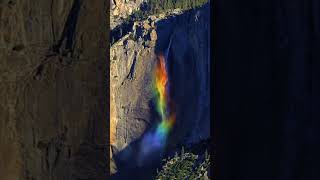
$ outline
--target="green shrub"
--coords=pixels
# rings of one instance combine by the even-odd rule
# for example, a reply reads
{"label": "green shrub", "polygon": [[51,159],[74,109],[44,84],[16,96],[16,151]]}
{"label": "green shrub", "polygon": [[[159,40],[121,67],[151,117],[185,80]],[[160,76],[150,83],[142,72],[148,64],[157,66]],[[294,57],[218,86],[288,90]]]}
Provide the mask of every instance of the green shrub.
{"label": "green shrub", "polygon": [[192,153],[184,153],[184,148],[182,148],[182,152],[180,156],[176,155],[171,159],[165,159],[165,163],[160,172],[157,171],[157,174],[156,179],[159,180],[167,180],[176,179],[180,180],[185,179],[205,179],[205,175],[208,170],[210,166],[210,157],[206,151],[205,156],[204,154],[205,158],[199,158],[199,156]]}
{"label": "green shrub", "polygon": [[178,8],[184,10],[191,9],[202,5],[209,1],[207,0],[149,0],[149,4],[150,10],[149,10],[152,14],[159,13],[171,9],[176,9]]}
{"label": "green shrub", "polygon": [[144,19],[145,19],[150,15],[157,14],[173,9],[180,9],[185,10],[190,9],[201,6],[202,5],[209,1],[207,0],[150,0],[143,6],[147,7],[143,9],[145,10],[139,10],[141,9],[136,10],[129,16],[125,19],[125,22],[129,22],[138,21]]}

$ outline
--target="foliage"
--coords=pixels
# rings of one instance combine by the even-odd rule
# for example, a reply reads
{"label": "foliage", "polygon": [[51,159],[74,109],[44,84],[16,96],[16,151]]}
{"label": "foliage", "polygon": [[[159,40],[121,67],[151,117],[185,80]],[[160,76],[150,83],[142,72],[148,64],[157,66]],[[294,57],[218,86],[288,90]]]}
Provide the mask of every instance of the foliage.
{"label": "foliage", "polygon": [[124,20],[133,22],[134,21],[138,21],[146,18],[150,15],[157,14],[168,11],[168,10],[177,9],[186,10],[198,7],[209,1],[207,0],[148,0],[148,1],[142,4],[140,8],[141,9],[136,10],[129,16]]}
{"label": "foliage", "polygon": [[165,163],[161,171],[157,173],[157,175],[156,179],[162,180],[171,179],[202,179],[209,178],[205,176],[207,176],[207,172],[209,168],[210,164],[210,156],[206,151],[205,155],[201,155],[201,157],[192,153],[186,153],[184,152],[184,148],[182,148],[180,156],[176,155],[171,159],[164,159]]}
{"label": "foliage", "polygon": [[149,4],[150,8],[149,8],[152,13],[153,14],[158,13],[171,9],[180,9],[185,10],[195,8],[204,4],[209,1],[207,0],[149,0]]}

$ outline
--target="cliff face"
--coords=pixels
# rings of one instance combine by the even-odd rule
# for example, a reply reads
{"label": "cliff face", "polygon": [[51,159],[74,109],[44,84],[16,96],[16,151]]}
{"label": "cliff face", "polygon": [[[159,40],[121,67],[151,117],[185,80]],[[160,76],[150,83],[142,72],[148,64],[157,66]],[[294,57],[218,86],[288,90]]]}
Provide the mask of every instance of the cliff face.
{"label": "cliff face", "polygon": [[107,48],[107,35],[105,27],[106,18],[105,13],[109,4],[105,1],[97,0],[37,0],[11,1],[0,1],[0,94],[1,98],[0,105],[0,178],[5,180],[20,179],[50,179],[54,180],[69,179],[105,179],[106,167],[105,150],[107,131],[106,125],[107,97],[106,59],[105,52]]}
{"label": "cliff face", "polygon": [[110,0],[111,7],[110,9],[112,13],[112,16],[117,16],[124,17],[130,14],[135,10],[138,9],[141,3],[145,1],[143,0],[136,0],[132,1],[128,0]]}
{"label": "cliff face", "polygon": [[111,29],[122,23],[122,18],[125,18],[134,12],[134,11],[139,9],[141,4],[146,0],[110,0],[110,25]]}
{"label": "cliff face", "polygon": [[[169,53],[169,63],[172,82],[171,82],[173,93],[172,98],[176,101],[177,115],[177,121],[172,134],[173,144],[176,142],[183,144],[195,143],[210,137],[210,55],[210,9],[209,4],[207,4],[199,9],[192,10],[183,15],[178,17],[174,22],[175,26],[172,31],[171,38],[172,43]],[[167,26],[165,23],[162,26],[164,30]],[[158,41],[160,50],[162,42]]]}
{"label": "cliff face", "polygon": [[[134,31],[126,35],[112,46],[110,52],[110,114],[110,119],[111,123],[110,132],[111,144],[117,144],[116,146],[118,150],[123,148],[134,139],[138,138],[144,131],[150,119],[149,101],[151,96],[151,85],[150,87],[152,70],[155,57],[154,50],[156,37],[155,27],[151,25],[151,19],[143,22],[137,23],[133,26]],[[148,28],[143,28],[148,26]]]}
{"label": "cliff face", "polygon": [[210,62],[210,36],[210,17],[209,6],[208,4],[203,7],[185,12],[179,15],[168,15],[151,16],[148,20],[134,23],[132,31],[123,37],[111,47],[110,83],[111,87],[110,100],[110,114],[111,121],[110,128],[111,144],[112,146],[111,151],[113,156],[119,164],[129,165],[133,167],[137,160],[137,156],[135,153],[140,149],[133,144],[138,144],[144,133],[156,125],[154,105],[152,101],[151,84],[154,65],[156,61],[156,55],[168,48],[170,39],[171,43],[169,50],[168,63],[171,85],[173,89],[172,97],[175,101],[177,113],[177,121],[171,134],[168,143],[169,147],[175,146],[179,144],[186,144],[196,142],[210,137]]}

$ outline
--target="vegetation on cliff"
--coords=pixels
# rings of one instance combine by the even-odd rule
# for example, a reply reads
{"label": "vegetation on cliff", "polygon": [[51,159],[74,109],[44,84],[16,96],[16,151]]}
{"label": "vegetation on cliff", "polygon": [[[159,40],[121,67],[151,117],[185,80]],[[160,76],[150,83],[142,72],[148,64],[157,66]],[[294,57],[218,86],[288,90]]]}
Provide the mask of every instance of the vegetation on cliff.
{"label": "vegetation on cliff", "polygon": [[136,21],[144,19],[150,15],[158,14],[161,13],[176,9],[186,10],[195,8],[200,6],[208,2],[208,0],[149,0],[149,1],[142,4],[141,5],[140,9],[137,10],[132,13],[127,19],[128,20]]}
{"label": "vegetation on cliff", "polygon": [[161,171],[157,173],[156,179],[158,180],[175,179],[209,179],[208,175],[208,171],[210,166],[210,156],[206,150],[204,154],[196,155],[190,152],[185,153],[183,146],[181,152],[180,156],[176,153],[174,157],[170,159],[171,158],[162,160],[165,162],[165,163]]}
{"label": "vegetation on cliff", "polygon": [[110,33],[110,43],[111,45],[122,37],[126,34],[131,30],[134,23],[135,22],[144,20],[148,18],[149,16],[154,15],[158,15],[163,14],[166,16],[173,12],[178,13],[186,10],[193,9],[199,7],[208,2],[208,0],[148,0],[148,1],[141,4],[139,9],[133,11],[132,14],[124,18],[121,18],[121,23],[112,29]]}
{"label": "vegetation on cliff", "polygon": [[151,14],[159,13],[171,9],[180,9],[185,10],[194,8],[202,5],[209,1],[207,0],[149,0],[149,12],[153,13]]}

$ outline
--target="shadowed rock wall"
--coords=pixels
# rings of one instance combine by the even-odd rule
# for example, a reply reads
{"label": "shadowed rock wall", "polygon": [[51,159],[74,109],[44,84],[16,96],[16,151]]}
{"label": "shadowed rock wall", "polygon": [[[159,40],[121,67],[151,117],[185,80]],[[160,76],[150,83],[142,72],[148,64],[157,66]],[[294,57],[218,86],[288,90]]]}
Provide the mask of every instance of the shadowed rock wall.
{"label": "shadowed rock wall", "polygon": [[52,180],[71,179],[105,179],[107,166],[105,151],[107,132],[106,120],[107,115],[107,81],[106,52],[107,46],[106,11],[110,1],[90,0],[12,0],[8,1],[2,0],[0,4],[0,153],[0,173],[1,179],[6,180],[18,179],[22,180],[29,179],[35,180],[48,179]]}

